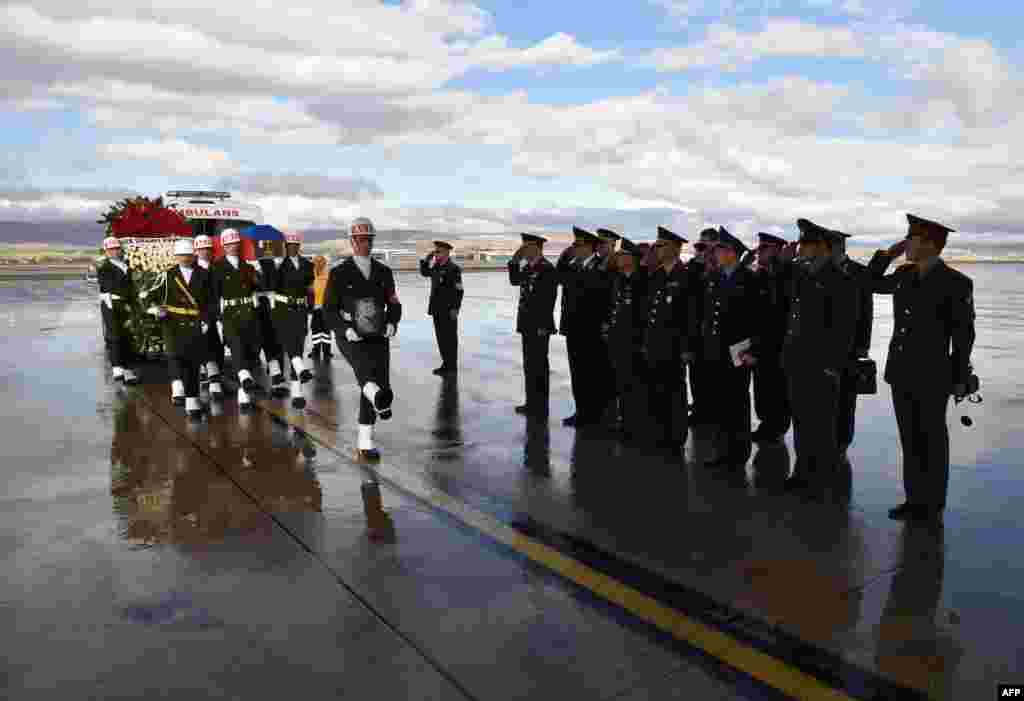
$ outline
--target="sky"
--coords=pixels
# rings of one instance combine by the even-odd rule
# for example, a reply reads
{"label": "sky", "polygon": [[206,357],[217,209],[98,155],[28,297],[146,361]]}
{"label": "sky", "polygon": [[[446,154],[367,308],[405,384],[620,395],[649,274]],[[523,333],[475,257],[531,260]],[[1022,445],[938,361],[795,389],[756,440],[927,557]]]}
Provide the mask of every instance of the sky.
{"label": "sky", "polygon": [[133,3],[41,0],[0,6],[0,222],[92,219],[127,192],[156,196],[170,189],[224,189],[263,208],[266,223],[292,229],[345,228],[354,216],[370,216],[379,229],[421,229],[453,236],[606,227],[640,240],[652,238],[658,224],[692,238],[705,226],[722,225],[749,242],[759,230],[793,237],[800,217],[849,233],[863,246],[903,237],[907,211],[957,228],[952,245],[1024,245],[1024,50],[1017,47],[1024,6],[1009,0],[973,3],[899,0],[635,0],[627,3],[541,2],[237,0]]}

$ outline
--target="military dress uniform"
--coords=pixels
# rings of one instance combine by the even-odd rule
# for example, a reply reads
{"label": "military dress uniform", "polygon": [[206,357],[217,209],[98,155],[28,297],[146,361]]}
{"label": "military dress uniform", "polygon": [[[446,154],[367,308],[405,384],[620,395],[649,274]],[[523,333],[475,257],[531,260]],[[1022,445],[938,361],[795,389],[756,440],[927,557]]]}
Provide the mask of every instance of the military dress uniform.
{"label": "military dress uniform", "polygon": [[[433,254],[420,261],[419,268],[422,276],[430,278],[431,282],[427,313],[432,316],[436,339],[442,361],[441,366],[434,370],[435,374],[456,373],[458,364],[458,315],[464,296],[461,268],[449,258],[442,264],[433,264]],[[435,241],[435,246],[452,250],[450,244],[442,241]]]}
{"label": "military dress uniform", "polygon": [[[654,271],[649,282],[647,322],[644,331],[643,352],[648,370],[651,414],[658,430],[657,447],[681,456],[688,430],[686,371],[685,355],[691,353],[694,346],[695,320],[694,298],[690,286],[691,275],[683,263],[678,259],[667,273],[662,266]],[[684,238],[659,226],[658,240],[685,242]]]}
{"label": "military dress uniform", "polygon": [[[617,415],[620,403],[619,383],[616,377],[616,366],[612,361],[606,335],[602,333],[599,340],[608,359],[606,366],[606,380],[602,385],[605,389],[604,407],[611,408],[614,415],[610,418],[618,424],[619,415]],[[623,239],[618,233],[606,228],[598,228],[595,232],[600,244],[604,244],[608,247],[606,252],[597,251],[598,259],[597,269],[606,276],[609,293],[611,293],[613,283],[616,277],[611,265],[617,242]]]}
{"label": "military dress uniform", "polygon": [[311,301],[313,307],[310,317],[311,352],[308,357],[314,360],[328,360],[332,357],[331,348],[331,332],[325,323],[323,309],[330,269],[328,267],[326,258],[322,256],[315,256],[314,261],[314,280]]}
{"label": "military dress uniform", "polygon": [[[135,353],[132,346],[132,337],[126,323],[131,319],[131,306],[134,302],[135,289],[132,277],[132,272],[124,261],[108,258],[97,267],[97,280],[100,292],[101,310],[105,345],[115,381],[123,381],[127,384],[137,383],[137,377],[133,369],[128,366],[135,361]],[[108,237],[104,244],[107,250],[121,247],[116,238]]]}
{"label": "military dress uniform", "polygon": [[[939,257],[922,275],[913,264],[903,265],[890,275],[884,273],[893,260],[885,251],[878,251],[869,263],[875,294],[893,294],[894,328],[883,377],[891,386],[903,457],[903,478],[907,504],[892,511],[893,517],[941,515],[946,505],[949,471],[949,437],[946,416],[950,397],[955,387],[966,385],[971,374],[970,357],[975,339],[975,317],[972,279],[949,267]],[[922,234],[944,242],[950,228],[908,214],[910,224],[908,236]]]}
{"label": "military dress uniform", "polygon": [[285,350],[274,324],[272,302],[280,267],[284,261],[284,257],[264,257],[257,260],[261,275],[262,289],[259,295],[258,310],[258,317],[260,321],[260,344],[264,359],[268,365],[268,371],[274,394],[283,395],[285,391],[283,384],[286,380],[282,369],[286,367]]}
{"label": "military dress uniform", "polygon": [[226,257],[216,261],[211,267],[211,272],[214,307],[223,329],[224,340],[230,349],[233,363],[239,383],[238,398],[239,408],[244,411],[251,407],[251,393],[257,388],[252,373],[258,364],[261,339],[261,322],[259,306],[259,297],[263,290],[260,269],[257,264],[234,257]]}
{"label": "military dress uniform", "polygon": [[[782,355],[792,413],[796,459],[794,474],[787,484],[793,489],[823,488],[837,475],[838,453],[836,422],[840,376],[849,362],[853,340],[856,315],[856,287],[839,269],[830,257],[812,263],[788,263],[783,267],[791,282],[788,320]],[[801,241],[837,240],[839,234],[802,219],[797,221],[801,231]]]}
{"label": "military dress uniform", "polygon": [[[352,368],[360,389],[358,450],[365,459],[375,459],[380,456],[373,444],[373,428],[378,416],[382,419],[391,419],[393,395],[390,383],[390,337],[396,333],[403,309],[397,295],[392,270],[385,264],[371,257],[358,261],[354,256],[345,258],[331,270],[324,307],[326,322],[333,328],[339,349]],[[353,225],[353,231],[361,233],[372,232],[372,224],[360,218]]]}
{"label": "military dress uniform", "polygon": [[[779,273],[780,265],[777,260],[766,266],[761,266],[754,273],[762,297],[761,306],[764,322],[761,329],[761,342],[757,362],[752,371],[753,381],[754,409],[760,423],[753,435],[755,441],[775,441],[787,433],[792,423],[785,374],[780,361],[788,314],[787,280]],[[760,241],[783,246],[787,244],[785,240],[770,234],[758,233]]]}
{"label": "military dress uniform", "polygon": [[202,414],[199,402],[199,370],[208,353],[206,333],[210,324],[214,322],[210,273],[198,266],[193,266],[188,280],[180,266],[176,265],[165,272],[162,279],[147,297],[154,305],[162,306],[167,313],[162,320],[164,342],[171,377],[180,378],[184,385],[185,409],[193,419]]}
{"label": "military dress uniform", "polygon": [[[566,339],[572,389],[576,408],[576,414],[563,420],[563,425],[570,426],[596,425],[600,423],[608,400],[608,393],[605,384],[609,371],[608,356],[601,338],[602,325],[605,320],[610,297],[608,275],[599,269],[601,261],[596,254],[583,261],[576,261],[563,253],[556,266],[562,290],[562,301],[559,331]],[[574,226],[573,231],[577,240],[596,244],[597,237],[588,231]]]}
{"label": "military dress uniform", "polygon": [[[288,256],[281,262],[272,281],[271,317],[276,337],[281,346],[283,361],[290,365],[292,406],[301,407],[305,405],[305,399],[302,394],[302,384],[312,381],[312,374],[306,366],[303,352],[307,333],[308,303],[308,291],[315,278],[313,262],[302,256]],[[298,236],[289,232],[288,237]],[[289,243],[297,243],[289,238]]]}
{"label": "military dress uniform", "polygon": [[[204,369],[209,385],[211,399],[220,400],[223,396],[223,391],[221,383],[225,354],[223,339],[218,329],[218,324],[210,323],[207,333],[208,351]],[[213,248],[213,243],[209,236],[201,235],[195,238],[194,247],[196,251]],[[210,272],[213,262],[200,258],[197,254],[196,265]],[[215,302],[214,311],[218,311]]]}
{"label": "military dress uniform", "polygon": [[[554,265],[543,256],[539,256],[534,262],[509,260],[508,271],[510,284],[519,287],[519,294],[515,331],[521,335],[525,392],[525,404],[516,407],[516,413],[542,417],[548,416],[550,383],[549,350],[550,336],[558,331],[554,323],[554,309],[559,279]],[[543,244],[547,239],[523,233],[522,238],[523,244],[533,242]]]}
{"label": "military dress uniform", "polygon": [[[627,439],[635,438],[639,431],[639,422],[644,414],[647,406],[646,370],[641,350],[647,317],[648,276],[637,268],[630,275],[620,272],[613,278],[606,333],[610,360],[616,385],[616,409],[617,427]],[[630,240],[623,239],[622,255],[631,255],[638,264],[642,253]]]}
{"label": "military dress uniform", "polygon": [[[732,270],[720,270],[707,277],[702,298],[703,310],[701,316],[700,337],[701,359],[697,371],[706,378],[713,378],[717,390],[707,397],[705,417],[718,426],[719,442],[715,464],[739,467],[745,465],[751,453],[751,403],[750,396],[751,368],[745,365],[736,366],[730,347],[740,343],[750,343],[747,352],[759,360],[761,351],[761,330],[765,322],[760,287],[756,276],[738,261]],[[720,227],[718,245],[732,247],[741,258],[747,248],[726,230]]]}
{"label": "military dress uniform", "polygon": [[[708,228],[702,231],[698,241],[694,246],[698,253],[687,262],[688,283],[698,317],[695,322],[699,328],[699,317],[704,307],[702,296],[704,292],[706,279],[713,269],[705,260],[711,255],[711,249],[718,240],[719,234],[718,229]],[[707,414],[704,410],[713,400],[714,385],[713,379],[699,372],[690,371],[689,378],[690,398],[692,402],[689,417],[691,422],[695,424],[706,423]],[[691,350],[694,356],[694,367],[699,367],[701,363],[701,344],[695,344]]]}
{"label": "military dress uniform", "polygon": [[867,358],[870,350],[874,315],[874,308],[871,276],[867,266],[851,259],[844,253],[838,268],[855,284],[857,292],[857,318],[850,362],[847,371],[841,376],[837,422],[837,438],[840,451],[844,451],[852,444],[855,432],[857,395],[856,364],[858,359]]}

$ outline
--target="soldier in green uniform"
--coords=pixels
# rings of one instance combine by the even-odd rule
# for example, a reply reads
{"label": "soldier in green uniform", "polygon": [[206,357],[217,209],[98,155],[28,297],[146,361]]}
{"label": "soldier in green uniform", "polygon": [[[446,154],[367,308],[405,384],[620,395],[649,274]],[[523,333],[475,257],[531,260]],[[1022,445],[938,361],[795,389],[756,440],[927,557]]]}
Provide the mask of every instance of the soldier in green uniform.
{"label": "soldier in green uniform", "polygon": [[[944,264],[940,256],[952,228],[908,214],[908,237],[884,251],[877,251],[869,263],[875,294],[893,294],[894,329],[883,377],[890,384],[902,448],[905,503],[888,512],[893,519],[941,520],[946,505],[949,471],[949,437],[946,416],[950,395],[960,399],[967,395],[971,370],[970,358],[975,338],[975,320],[972,279]],[[905,252],[908,262],[889,275],[884,273],[892,261]]]}
{"label": "soldier in green uniform", "polygon": [[[221,369],[224,365],[224,345],[218,324],[209,324],[209,329],[207,333],[208,347],[208,357],[205,363],[205,372],[209,385],[210,399],[217,401],[223,398],[223,391],[221,383]],[[194,248],[196,256],[196,264],[209,272],[213,262],[213,241],[209,236],[201,235],[194,238]]]}
{"label": "soldier in green uniform", "polygon": [[287,364],[284,347],[275,327],[273,319],[274,293],[284,260],[283,243],[278,240],[264,242],[269,249],[270,255],[259,258],[258,263],[261,272],[262,290],[259,294],[258,316],[260,320],[260,341],[263,355],[268,367],[272,392],[275,396],[282,397],[286,394],[284,368]]}
{"label": "soldier in green uniform", "polygon": [[791,417],[785,376],[781,364],[781,353],[788,313],[785,281],[778,273],[778,255],[788,243],[785,239],[766,233],[758,233],[759,245],[757,251],[757,263],[754,273],[759,280],[764,318],[761,337],[761,347],[753,373],[754,407],[760,423],[751,438],[756,442],[773,442],[779,440],[790,429]]}
{"label": "soldier in green uniform", "polygon": [[765,313],[757,278],[739,260],[749,249],[724,227],[719,227],[719,237],[712,252],[718,264],[717,271],[707,276],[702,295],[703,310],[701,316],[701,360],[695,371],[713,379],[716,389],[705,409],[718,428],[716,457],[711,464],[722,467],[744,467],[751,453],[750,398],[751,369],[761,354],[761,334]]}
{"label": "soldier in green uniform", "polygon": [[226,229],[219,235],[226,255],[211,265],[211,284],[214,309],[218,316],[224,339],[231,351],[232,360],[239,383],[237,398],[239,410],[244,413],[252,409],[251,393],[256,390],[256,384],[251,372],[258,365],[261,334],[261,321],[259,307],[259,296],[262,291],[260,266],[240,258],[241,238],[236,229]]}
{"label": "soldier in green uniform", "polygon": [[673,456],[682,456],[688,430],[686,391],[686,366],[692,363],[694,358],[692,350],[696,333],[694,299],[690,286],[690,276],[685,265],[680,260],[680,249],[686,239],[659,225],[657,241],[654,245],[657,258],[657,267],[649,280],[648,313],[642,349],[647,367],[650,387],[652,417],[658,426],[657,447]]}
{"label": "soldier in green uniform", "polygon": [[647,405],[645,377],[646,373],[640,351],[647,319],[646,297],[649,277],[638,270],[643,251],[630,240],[622,238],[622,250],[615,256],[614,271],[611,293],[612,299],[604,334],[608,347],[616,388],[616,431],[621,432],[626,440],[633,440],[638,434],[639,425]]}
{"label": "soldier in green uniform", "polygon": [[874,316],[874,311],[871,275],[865,265],[850,258],[846,252],[846,241],[848,234],[838,232],[842,236],[836,243],[834,254],[839,269],[856,284],[857,296],[857,321],[855,329],[854,343],[848,368],[841,378],[840,386],[837,437],[840,454],[844,455],[851,444],[855,433],[856,415],[857,387],[855,370],[859,359],[865,359],[869,356]]}
{"label": "soldier in green uniform", "polygon": [[550,379],[549,356],[550,336],[558,331],[554,323],[553,311],[557,295],[558,277],[553,264],[543,256],[544,237],[523,233],[522,244],[508,263],[509,283],[519,288],[516,322],[516,332],[521,334],[525,388],[525,403],[514,408],[517,414],[543,418],[548,416]]}
{"label": "soldier in green uniform", "polygon": [[301,233],[288,231],[285,235],[286,257],[277,267],[273,280],[272,296],[270,300],[272,320],[276,337],[281,346],[283,360],[290,365],[292,405],[297,408],[303,408],[306,402],[301,386],[314,378],[306,365],[303,352],[307,333],[308,291],[314,280],[313,262],[299,254],[302,241]]}
{"label": "soldier in green uniform", "polygon": [[179,264],[165,272],[161,281],[147,296],[155,306],[150,309],[162,321],[165,348],[167,353],[171,377],[180,378],[184,385],[185,395],[185,409],[190,419],[197,420],[202,417],[202,407],[199,401],[199,369],[207,355],[207,333],[213,320],[210,275],[205,269],[195,265],[192,239],[178,239],[173,248]]}
{"label": "soldier in green uniform", "polygon": [[458,316],[464,295],[461,268],[450,259],[452,245],[444,241],[434,241],[435,250],[421,261],[419,266],[421,275],[430,278],[431,286],[427,312],[433,319],[435,335],[442,361],[441,365],[432,372],[437,375],[457,374],[458,344]]}
{"label": "soldier in green uniform", "polygon": [[[856,286],[836,266],[832,256],[834,243],[842,235],[801,218],[797,223],[800,230],[799,248],[800,262],[786,262],[783,273],[790,279],[789,315],[782,354],[792,412],[796,458],[794,472],[786,484],[788,490],[804,492],[808,496],[821,496],[838,476],[839,460],[836,430],[840,377],[850,360],[856,317]],[[792,258],[792,247],[783,252],[786,259]]]}
{"label": "soldier in green uniform", "polygon": [[122,381],[127,385],[137,384],[138,379],[136,373],[129,365],[134,359],[131,335],[127,325],[131,312],[131,305],[134,301],[134,286],[131,271],[122,257],[122,248],[119,240],[115,237],[106,237],[103,243],[106,260],[97,267],[97,282],[100,290],[101,314],[103,324],[105,345],[112,368],[112,375],[115,382]]}

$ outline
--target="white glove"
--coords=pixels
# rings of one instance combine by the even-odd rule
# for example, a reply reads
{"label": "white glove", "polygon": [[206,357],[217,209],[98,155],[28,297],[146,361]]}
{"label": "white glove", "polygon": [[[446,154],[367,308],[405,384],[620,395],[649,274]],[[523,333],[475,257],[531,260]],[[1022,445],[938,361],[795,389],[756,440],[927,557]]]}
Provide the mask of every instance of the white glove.
{"label": "white glove", "polygon": [[252,303],[254,308],[259,308],[259,301],[260,297],[259,293],[254,293],[251,298],[252,298]]}
{"label": "white glove", "polygon": [[112,309],[112,304],[111,293],[100,293],[100,298],[101,304],[105,305],[108,309]]}
{"label": "white glove", "polygon": [[146,300],[149,294],[149,291],[144,291],[138,294],[138,296],[140,300]]}
{"label": "white glove", "polygon": [[201,322],[201,330],[204,335],[208,333],[209,327],[208,323],[206,322]]}
{"label": "white glove", "polygon": [[223,327],[223,323],[219,321],[218,322],[216,322],[219,337],[223,341],[224,336]]}
{"label": "white glove", "polygon": [[269,302],[270,309],[274,309],[275,307],[275,299],[273,295],[267,292],[266,297]]}
{"label": "white glove", "polygon": [[351,328],[347,328],[345,332],[345,337],[348,341],[353,342],[357,342],[363,339]]}
{"label": "white glove", "polygon": [[387,338],[391,338],[395,336],[397,332],[397,327],[393,324],[387,324],[385,334]]}

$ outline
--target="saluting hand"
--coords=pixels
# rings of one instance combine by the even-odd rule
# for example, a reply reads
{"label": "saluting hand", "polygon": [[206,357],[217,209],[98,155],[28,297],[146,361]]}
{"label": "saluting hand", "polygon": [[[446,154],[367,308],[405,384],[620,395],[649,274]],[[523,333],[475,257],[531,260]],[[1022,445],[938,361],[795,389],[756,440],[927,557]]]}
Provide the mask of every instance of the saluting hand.
{"label": "saluting hand", "polygon": [[908,239],[904,239],[889,247],[887,251],[887,255],[894,257],[898,257],[904,253],[908,243]]}
{"label": "saluting hand", "polygon": [[792,260],[796,257],[797,247],[797,242],[791,242],[784,246],[778,255],[778,258],[782,261],[787,262]]}

